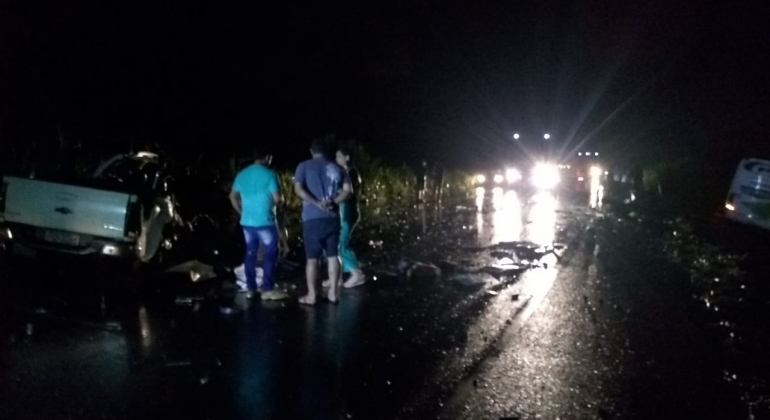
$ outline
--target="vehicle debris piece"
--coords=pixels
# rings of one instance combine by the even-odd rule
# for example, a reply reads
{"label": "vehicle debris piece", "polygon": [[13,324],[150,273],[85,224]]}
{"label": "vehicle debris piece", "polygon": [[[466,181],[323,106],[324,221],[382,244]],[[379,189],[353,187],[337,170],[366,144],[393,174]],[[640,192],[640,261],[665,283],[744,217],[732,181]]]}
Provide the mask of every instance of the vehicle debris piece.
{"label": "vehicle debris piece", "polygon": [[463,274],[459,274],[452,277],[451,276],[451,280],[460,284],[464,286],[471,287],[476,287],[481,286],[485,284],[485,282],[482,277],[476,274],[464,273]]}
{"label": "vehicle debris piece", "polygon": [[416,278],[441,277],[441,269],[438,267],[432,264],[411,261],[403,259],[398,263],[398,270],[408,278]]}
{"label": "vehicle debris piece", "polygon": [[441,270],[436,266],[431,264],[417,263],[410,268],[406,273],[408,278],[412,278],[416,277],[420,278],[435,277],[441,277]]}
{"label": "vehicle debris piece", "polygon": [[192,306],[193,300],[192,298],[188,297],[178,297],[174,300],[176,305],[185,306]]}
{"label": "vehicle debris piece", "polygon": [[169,361],[164,364],[165,367],[177,367],[188,366],[192,365],[192,361],[190,360],[177,360],[175,361]]}
{"label": "vehicle debris piece", "polygon": [[513,264],[494,264],[488,266],[482,267],[479,271],[489,274],[499,279],[500,277],[517,275],[526,270],[526,268],[519,265]]}
{"label": "vehicle debris piece", "polygon": [[220,313],[224,315],[231,315],[235,313],[236,311],[236,309],[230,306],[223,306],[221,307],[220,308]]}
{"label": "vehicle debris piece", "polygon": [[175,304],[181,306],[192,306],[195,304],[199,304],[199,302],[204,300],[204,298],[202,297],[192,297],[180,296],[175,299]]}
{"label": "vehicle debris piece", "polygon": [[508,252],[504,251],[493,251],[489,254],[493,257],[499,259],[509,258],[510,260],[512,257],[512,255],[516,255],[515,254],[509,251]]}
{"label": "vehicle debris piece", "polygon": [[191,260],[165,270],[168,273],[188,273],[192,282],[197,282],[212,279],[217,277],[215,272],[213,266],[201,262],[197,260]]}

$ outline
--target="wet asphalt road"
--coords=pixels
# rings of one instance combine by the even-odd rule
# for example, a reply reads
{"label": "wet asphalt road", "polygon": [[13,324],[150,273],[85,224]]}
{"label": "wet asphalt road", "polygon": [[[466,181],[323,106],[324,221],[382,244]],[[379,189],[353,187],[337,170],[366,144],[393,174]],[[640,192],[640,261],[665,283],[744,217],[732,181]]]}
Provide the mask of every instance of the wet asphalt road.
{"label": "wet asphalt road", "polygon": [[602,234],[598,227],[596,240],[590,234],[561,266],[550,292],[526,320],[520,319],[507,331],[496,345],[494,355],[485,360],[459,387],[440,417],[450,419],[640,419],[661,418],[736,419],[747,418],[746,409],[740,405],[736,391],[723,381],[722,362],[717,339],[701,310],[690,297],[687,282],[677,270],[665,261],[646,256],[633,238],[618,238]]}
{"label": "wet asphalt road", "polygon": [[[175,305],[173,294],[135,300],[88,292],[72,294],[81,278],[70,279],[49,267],[30,267],[33,287],[17,287],[29,272],[3,269],[4,293],[0,324],[0,418],[20,419],[177,417],[194,419],[247,418],[269,419],[516,418],[745,418],[722,378],[714,341],[684,289],[662,261],[650,260],[636,249],[637,239],[603,235],[602,214],[545,196],[524,198],[499,190],[480,193],[475,205],[444,210],[441,219],[429,223],[423,236],[397,255],[375,258],[367,271],[372,281],[360,289],[345,291],[340,306],[298,307],[294,302],[272,303],[248,302],[221,289],[216,279],[190,289],[191,304]],[[553,254],[519,275],[504,256],[512,248],[482,249],[489,245],[521,240],[540,245],[565,244],[559,263]],[[442,267],[440,278],[424,267],[412,270],[412,276],[400,274],[396,262],[406,256]],[[36,288],[56,281],[67,296]],[[89,274],[97,283],[103,271]],[[301,278],[289,276],[290,283],[301,284]]]}

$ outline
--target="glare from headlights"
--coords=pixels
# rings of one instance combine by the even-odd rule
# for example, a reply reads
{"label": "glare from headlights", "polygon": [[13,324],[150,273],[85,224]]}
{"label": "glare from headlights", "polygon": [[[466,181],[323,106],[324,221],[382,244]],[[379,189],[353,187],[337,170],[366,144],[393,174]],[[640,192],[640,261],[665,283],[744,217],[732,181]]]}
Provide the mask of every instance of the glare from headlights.
{"label": "glare from headlights", "polygon": [[475,178],[478,183],[482,183],[482,184],[486,182],[486,176],[482,174],[477,174]]}
{"label": "glare from headlights", "polygon": [[502,183],[504,179],[503,175],[499,174],[496,174],[494,177],[494,182],[497,183]]}
{"label": "glare from headlights", "polygon": [[589,172],[592,178],[596,178],[601,176],[603,172],[603,171],[600,167],[596,166],[592,166],[590,169],[590,172]]}
{"label": "glare from headlights", "polygon": [[506,170],[506,174],[505,176],[508,183],[514,183],[520,180],[521,178],[521,174],[517,169],[513,168],[510,168]]}
{"label": "glare from headlights", "polygon": [[535,165],[532,172],[532,182],[537,189],[550,189],[555,187],[560,181],[560,177],[558,169],[554,164],[540,163]]}
{"label": "glare from headlights", "polygon": [[484,187],[477,187],[475,191],[476,193],[476,198],[475,202],[478,210],[481,211],[483,207],[483,204],[486,192]]}

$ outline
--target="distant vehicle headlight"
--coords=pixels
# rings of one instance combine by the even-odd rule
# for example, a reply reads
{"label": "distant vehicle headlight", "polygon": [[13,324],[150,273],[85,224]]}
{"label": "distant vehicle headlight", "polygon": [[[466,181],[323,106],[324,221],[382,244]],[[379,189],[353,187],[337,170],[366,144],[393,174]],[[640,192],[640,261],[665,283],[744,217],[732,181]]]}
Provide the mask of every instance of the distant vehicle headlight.
{"label": "distant vehicle headlight", "polygon": [[494,177],[494,182],[497,183],[502,183],[504,179],[503,175],[499,174],[496,174]]}
{"label": "distant vehicle headlight", "polygon": [[477,174],[475,178],[476,178],[476,182],[482,184],[486,182],[486,176],[482,174]]}
{"label": "distant vehicle headlight", "polygon": [[506,170],[506,174],[505,176],[508,183],[514,183],[520,180],[521,178],[521,174],[518,170],[513,168],[510,168]]}
{"label": "distant vehicle headlight", "polygon": [[537,189],[550,189],[555,187],[560,181],[560,177],[558,168],[554,164],[539,163],[533,168],[532,175],[532,182]]}
{"label": "distant vehicle headlight", "polygon": [[601,176],[603,172],[603,171],[600,167],[596,166],[592,166],[590,169],[590,174],[592,178],[596,178]]}

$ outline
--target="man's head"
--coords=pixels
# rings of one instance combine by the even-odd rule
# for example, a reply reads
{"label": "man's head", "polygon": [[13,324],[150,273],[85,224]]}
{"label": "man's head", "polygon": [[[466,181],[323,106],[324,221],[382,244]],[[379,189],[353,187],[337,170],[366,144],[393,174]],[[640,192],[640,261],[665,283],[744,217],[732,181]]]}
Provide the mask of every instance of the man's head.
{"label": "man's head", "polygon": [[316,138],[311,142],[310,152],[313,157],[324,157],[326,152],[326,143],[324,139],[320,138]]}
{"label": "man's head", "polygon": [[338,147],[335,158],[337,164],[346,168],[347,168],[351,161],[352,151],[347,147]]}
{"label": "man's head", "polygon": [[262,147],[257,147],[253,153],[253,158],[256,163],[268,166],[271,164],[273,156],[271,152],[267,150]]}

